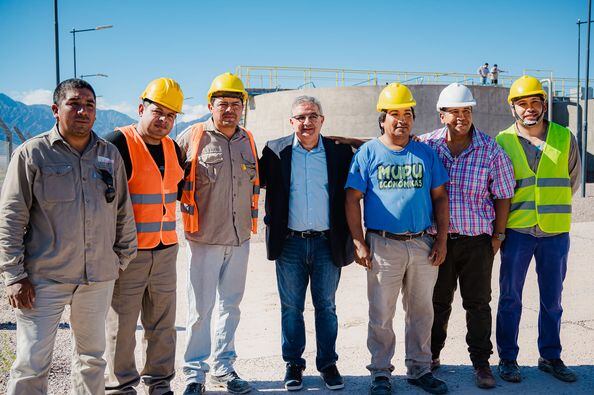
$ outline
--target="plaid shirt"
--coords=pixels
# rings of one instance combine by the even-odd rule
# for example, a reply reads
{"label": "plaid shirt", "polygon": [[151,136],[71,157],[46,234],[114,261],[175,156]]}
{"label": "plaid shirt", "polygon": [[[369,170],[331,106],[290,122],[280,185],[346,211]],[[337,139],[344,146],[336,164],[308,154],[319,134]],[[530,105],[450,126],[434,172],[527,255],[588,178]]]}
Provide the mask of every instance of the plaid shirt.
{"label": "plaid shirt", "polygon": [[[495,212],[493,199],[505,199],[512,198],[514,194],[515,182],[514,172],[511,161],[507,155],[495,140],[472,126],[472,143],[457,157],[453,157],[446,144],[447,126],[421,136],[421,140],[433,148],[441,159],[450,177],[450,181],[445,185],[448,191],[450,218],[449,233],[456,233],[473,236],[483,234],[492,235]],[[429,232],[436,233],[436,228],[432,227]]]}

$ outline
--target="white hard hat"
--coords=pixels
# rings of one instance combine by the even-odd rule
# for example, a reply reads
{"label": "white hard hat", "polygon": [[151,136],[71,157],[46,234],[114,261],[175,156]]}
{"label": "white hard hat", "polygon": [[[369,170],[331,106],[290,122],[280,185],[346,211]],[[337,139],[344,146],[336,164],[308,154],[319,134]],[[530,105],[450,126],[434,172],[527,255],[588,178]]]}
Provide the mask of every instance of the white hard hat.
{"label": "white hard hat", "polygon": [[438,112],[443,108],[469,107],[473,107],[477,104],[470,90],[466,86],[459,83],[452,83],[443,89],[440,94],[437,103],[436,107]]}

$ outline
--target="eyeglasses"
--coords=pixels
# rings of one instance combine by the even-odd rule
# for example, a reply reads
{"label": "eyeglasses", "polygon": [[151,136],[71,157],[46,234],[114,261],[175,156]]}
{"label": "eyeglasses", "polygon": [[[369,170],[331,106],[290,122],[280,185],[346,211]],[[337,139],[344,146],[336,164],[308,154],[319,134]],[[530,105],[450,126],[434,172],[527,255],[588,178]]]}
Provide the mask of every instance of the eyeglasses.
{"label": "eyeglasses", "polygon": [[295,120],[300,123],[305,123],[308,118],[311,122],[315,122],[319,120],[322,116],[318,114],[314,113],[312,114],[302,115],[292,116],[291,118]]}
{"label": "eyeglasses", "polygon": [[114,186],[113,180],[113,176],[107,170],[103,169],[98,169],[99,173],[103,182],[107,185],[107,187],[105,191],[105,198],[107,203],[111,203],[115,200],[116,192]]}

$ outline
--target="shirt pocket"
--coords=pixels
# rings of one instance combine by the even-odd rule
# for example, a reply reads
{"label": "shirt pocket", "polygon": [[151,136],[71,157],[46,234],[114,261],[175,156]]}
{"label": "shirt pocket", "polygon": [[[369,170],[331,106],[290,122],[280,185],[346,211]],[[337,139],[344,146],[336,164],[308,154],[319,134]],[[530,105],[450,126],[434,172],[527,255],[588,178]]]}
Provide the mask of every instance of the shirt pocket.
{"label": "shirt pocket", "polygon": [[488,168],[474,165],[466,166],[465,172],[462,174],[460,182],[462,186],[462,191],[465,196],[482,197],[488,195]]}
{"label": "shirt pocket", "polygon": [[199,160],[199,181],[206,184],[215,182],[222,168],[224,159],[222,153],[218,152],[212,152],[210,153],[204,153],[200,155]]}
{"label": "shirt pocket", "polygon": [[242,152],[241,155],[242,159],[242,163],[241,166],[242,170],[249,178],[250,182],[254,182],[254,181],[256,177],[256,164],[251,153]]}
{"label": "shirt pocket", "polygon": [[51,203],[75,201],[75,191],[73,167],[68,164],[63,164],[61,165],[49,165],[41,168],[44,200]]}

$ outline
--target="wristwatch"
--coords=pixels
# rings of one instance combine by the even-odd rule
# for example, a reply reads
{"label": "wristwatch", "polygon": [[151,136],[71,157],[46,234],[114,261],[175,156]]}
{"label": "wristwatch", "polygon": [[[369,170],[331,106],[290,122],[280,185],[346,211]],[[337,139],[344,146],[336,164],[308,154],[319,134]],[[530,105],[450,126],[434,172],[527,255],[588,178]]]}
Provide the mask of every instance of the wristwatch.
{"label": "wristwatch", "polygon": [[494,233],[493,236],[493,238],[495,238],[500,241],[504,241],[506,237],[505,233]]}

